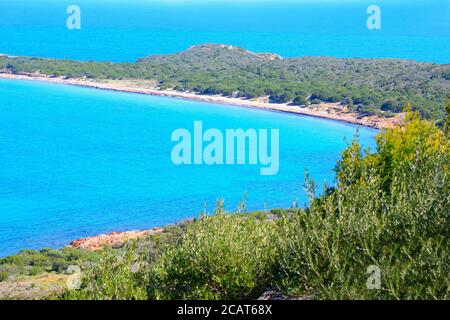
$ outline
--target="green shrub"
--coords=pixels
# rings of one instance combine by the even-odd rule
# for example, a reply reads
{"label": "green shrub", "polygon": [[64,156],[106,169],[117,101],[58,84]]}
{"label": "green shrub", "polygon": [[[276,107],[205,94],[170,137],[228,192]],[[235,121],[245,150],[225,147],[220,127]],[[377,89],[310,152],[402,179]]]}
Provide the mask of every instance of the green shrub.
{"label": "green shrub", "polygon": [[67,270],[69,266],[73,264],[73,263],[64,259],[58,259],[54,261],[53,261],[51,265],[51,271],[59,273],[63,273]]}
{"label": "green shrub", "polygon": [[450,139],[450,92],[447,96],[446,104],[445,109],[446,113],[446,117],[444,121],[444,131],[448,138]]}
{"label": "green shrub", "polygon": [[2,282],[8,280],[9,276],[9,273],[6,271],[0,271],[0,282]]}
{"label": "green shrub", "polygon": [[142,300],[148,298],[147,292],[148,274],[145,270],[147,255],[145,252],[138,252],[136,248],[136,243],[127,244],[124,249],[119,251],[111,249],[108,249],[103,252],[99,261],[82,271],[82,287],[78,290],[67,290],[62,296],[63,299],[74,300],[78,299],[85,300],[107,300],[111,299],[116,300]]}
{"label": "green shrub", "polygon": [[293,101],[294,106],[295,105],[301,106],[305,106],[308,104],[308,100],[305,97],[301,96],[296,96]]}
{"label": "green shrub", "polygon": [[32,267],[28,269],[28,275],[33,276],[40,274],[43,271],[41,267],[37,266],[32,266]]}

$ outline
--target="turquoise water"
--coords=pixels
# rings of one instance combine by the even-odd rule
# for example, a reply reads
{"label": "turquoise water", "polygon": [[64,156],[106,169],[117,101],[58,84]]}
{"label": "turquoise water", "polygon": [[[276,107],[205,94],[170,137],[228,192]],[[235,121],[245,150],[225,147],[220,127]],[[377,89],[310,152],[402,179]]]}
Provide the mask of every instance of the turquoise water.
{"label": "turquoise water", "polygon": [[[340,1],[308,0],[275,0],[247,1],[213,0],[207,1],[107,0],[0,0],[0,52],[16,55],[94,60],[129,61],[152,54],[161,54],[182,51],[192,45],[211,42],[238,45],[257,52],[274,52],[286,57],[303,56],[375,57],[403,58],[444,63],[450,63],[450,2],[446,0],[344,0]],[[366,8],[374,3],[380,6],[382,15],[382,30],[369,31],[366,26]],[[81,30],[70,31],[65,27],[67,18],[66,9],[69,4],[80,5],[82,15]]]}
{"label": "turquoise water", "polygon": [[[111,92],[71,86],[25,81],[0,80],[0,257],[27,248],[60,247],[77,238],[112,231],[149,228],[197,216],[206,202],[210,213],[217,197],[224,197],[226,209],[235,209],[246,190],[248,210],[290,206],[296,197],[302,205],[306,202],[303,186],[305,168],[320,185],[324,181],[333,182],[333,166],[346,145],[344,138],[352,139],[357,127],[349,124],[310,117],[236,107],[125,93]],[[274,176],[259,176],[259,166],[174,166],[170,158],[172,146],[171,132],[179,128],[192,128],[195,120],[202,120],[204,128],[235,129],[263,128],[280,130],[280,172]],[[374,147],[375,129],[359,128],[360,140],[364,145]]]}

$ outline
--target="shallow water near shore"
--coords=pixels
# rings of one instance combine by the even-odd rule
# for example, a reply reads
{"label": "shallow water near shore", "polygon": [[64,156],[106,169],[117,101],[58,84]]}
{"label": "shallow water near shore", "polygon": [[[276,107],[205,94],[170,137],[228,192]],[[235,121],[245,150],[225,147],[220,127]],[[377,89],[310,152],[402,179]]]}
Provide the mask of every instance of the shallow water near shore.
{"label": "shallow water near shore", "polygon": [[[247,210],[283,207],[289,207],[297,197],[301,206],[307,201],[302,188],[305,170],[309,171],[312,178],[321,185],[325,179],[330,184],[334,180],[333,167],[346,145],[345,138],[350,141],[357,129],[355,125],[317,118],[223,105],[101,90],[49,83],[0,79],[0,256],[5,256],[26,248],[60,247],[77,238],[108,232],[151,228],[194,217],[207,205],[208,212],[213,211],[216,198],[224,197],[226,210],[234,210],[247,190]],[[174,166],[170,156],[174,144],[171,140],[172,131],[179,128],[191,130],[195,120],[202,120],[204,128],[233,129],[263,128],[280,130],[280,172],[274,176],[260,176],[260,166]],[[374,148],[376,130],[360,126],[359,133],[361,144]]]}

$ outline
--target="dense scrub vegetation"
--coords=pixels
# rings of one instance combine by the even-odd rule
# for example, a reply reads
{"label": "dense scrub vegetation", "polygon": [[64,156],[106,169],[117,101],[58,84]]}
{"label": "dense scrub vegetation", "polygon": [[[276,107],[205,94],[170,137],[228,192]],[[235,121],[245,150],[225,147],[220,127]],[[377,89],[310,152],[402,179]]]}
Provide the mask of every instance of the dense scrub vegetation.
{"label": "dense scrub vegetation", "polygon": [[[80,290],[67,291],[62,298],[69,299],[227,299],[256,298],[269,288],[277,290],[289,297],[310,297],[317,299],[450,299],[450,292],[448,280],[450,269],[448,252],[450,228],[450,141],[447,134],[440,130],[431,122],[420,119],[418,113],[409,112],[404,126],[382,132],[377,138],[377,152],[363,151],[356,140],[351,143],[336,166],[337,179],[335,187],[327,187],[325,193],[317,197],[314,183],[307,179],[306,189],[310,197],[310,206],[304,209],[276,210],[260,214],[226,213],[218,206],[214,215],[201,217],[197,220],[168,230],[165,234],[154,236],[145,243],[134,243],[119,251],[108,250],[94,267],[85,270],[83,284]],[[369,290],[367,284],[370,268],[378,268],[381,272],[381,288]]]}
{"label": "dense scrub vegetation", "polygon": [[88,261],[93,262],[98,258],[97,254],[90,252],[78,250],[69,247],[58,250],[48,249],[43,249],[39,251],[35,250],[24,250],[18,254],[10,257],[0,258],[0,282],[15,279],[24,276],[32,276],[48,272],[60,273],[64,273],[70,265],[81,265]]}
{"label": "dense scrub vegetation", "polygon": [[441,126],[445,113],[443,107],[446,94],[450,92],[450,65],[441,65],[394,59],[344,59],[320,57],[310,57],[291,59],[282,59],[276,55],[266,54],[255,54],[240,48],[220,45],[200,45],[178,54],[144,58],[134,63],[86,62],[18,57],[0,57],[0,70],[15,73],[40,72],[47,75],[97,79],[137,79],[156,80],[161,89],[173,88],[177,90],[196,92],[202,94],[219,94],[238,97],[251,98],[269,96],[271,101],[277,103],[289,102],[301,106],[323,102],[339,102],[349,106],[353,110],[362,114],[373,114],[387,116],[400,111],[407,102],[411,102],[414,109],[419,111],[423,117],[437,121]]}

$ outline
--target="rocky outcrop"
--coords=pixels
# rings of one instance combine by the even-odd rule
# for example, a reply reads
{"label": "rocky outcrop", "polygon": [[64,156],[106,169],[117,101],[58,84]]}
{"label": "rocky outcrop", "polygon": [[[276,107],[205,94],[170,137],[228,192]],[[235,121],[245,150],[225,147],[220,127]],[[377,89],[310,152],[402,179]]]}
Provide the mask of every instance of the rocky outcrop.
{"label": "rocky outcrop", "polygon": [[150,235],[159,234],[163,232],[164,230],[160,228],[154,228],[150,230],[140,231],[117,232],[113,232],[96,236],[84,238],[81,238],[70,243],[70,246],[77,249],[82,249],[87,250],[94,251],[107,247],[117,248],[123,246],[127,241],[135,239],[141,239],[146,237]]}

